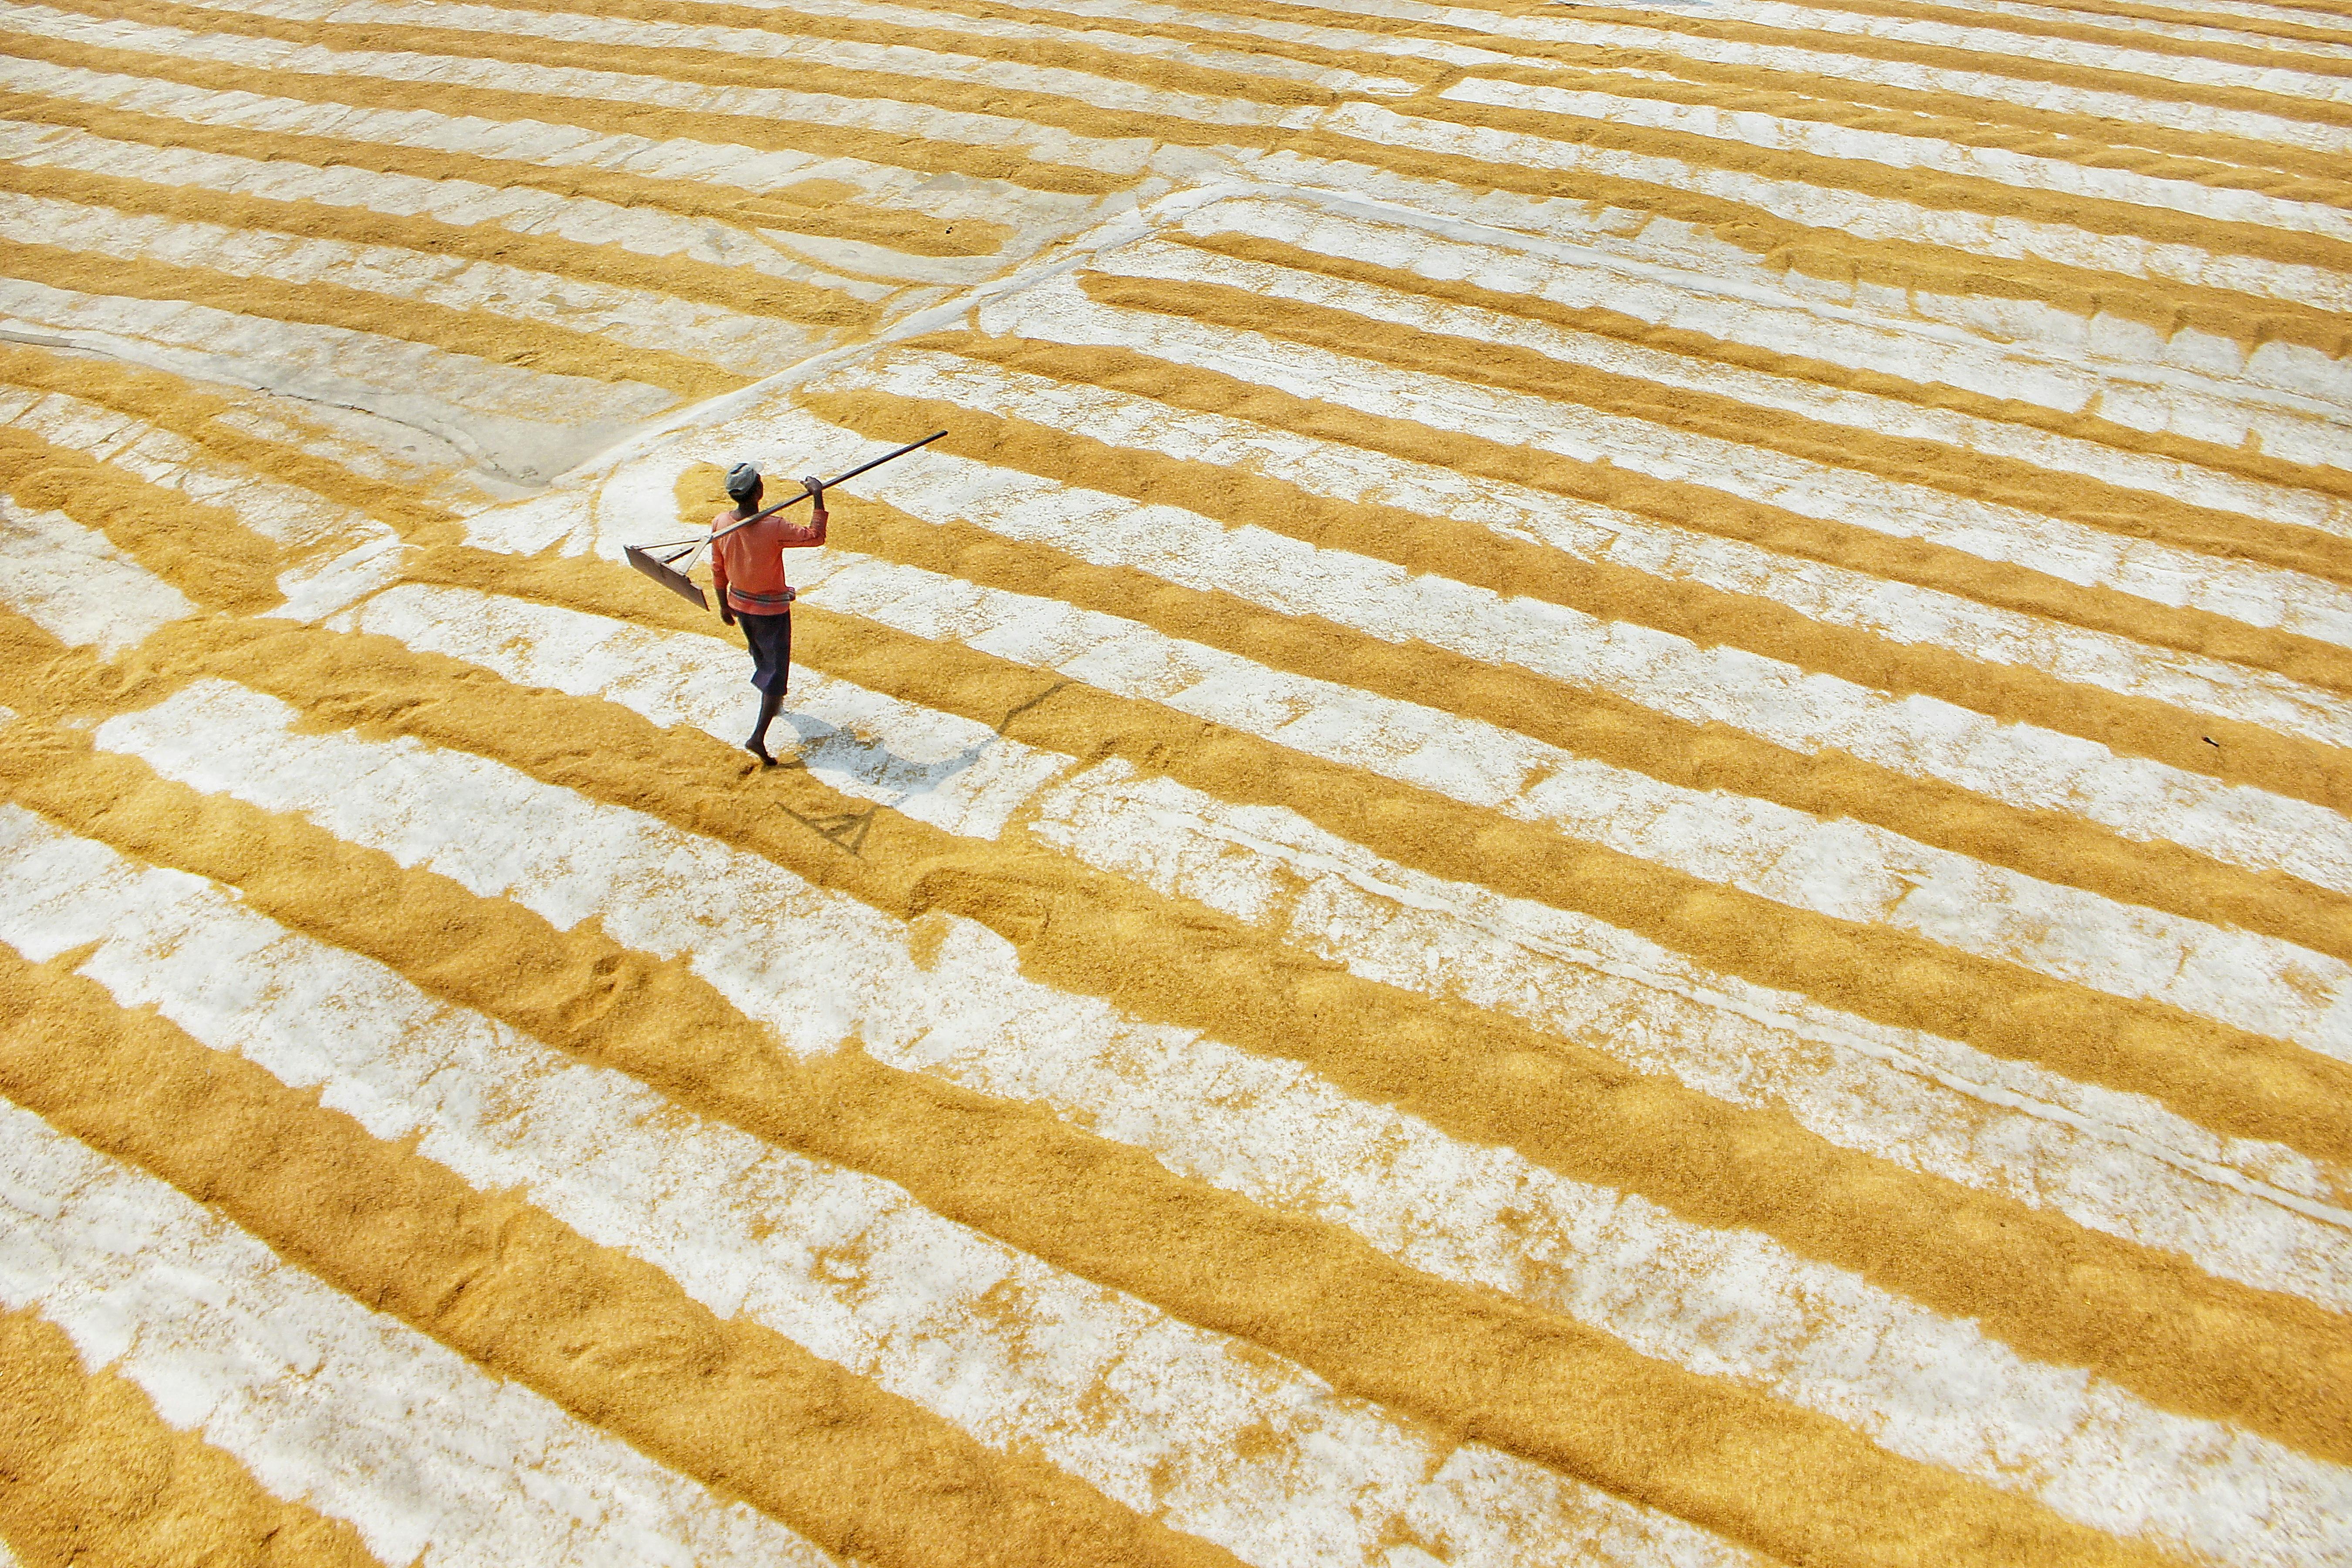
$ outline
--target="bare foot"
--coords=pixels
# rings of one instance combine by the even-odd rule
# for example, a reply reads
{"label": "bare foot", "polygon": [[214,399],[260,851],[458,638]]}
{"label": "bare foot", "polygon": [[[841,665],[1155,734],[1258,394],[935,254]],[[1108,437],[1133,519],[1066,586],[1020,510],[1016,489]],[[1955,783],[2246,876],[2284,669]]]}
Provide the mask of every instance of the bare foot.
{"label": "bare foot", "polygon": [[760,758],[763,767],[776,766],[776,761],[767,749],[765,742],[771,724],[780,709],[784,696],[783,691],[763,692],[760,709],[753,730],[745,743],[745,748]]}

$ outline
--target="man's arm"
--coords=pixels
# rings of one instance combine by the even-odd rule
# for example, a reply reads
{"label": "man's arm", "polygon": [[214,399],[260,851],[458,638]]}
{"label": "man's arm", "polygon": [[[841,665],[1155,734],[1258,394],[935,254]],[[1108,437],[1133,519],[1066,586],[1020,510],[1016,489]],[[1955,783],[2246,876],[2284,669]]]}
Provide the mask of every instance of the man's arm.
{"label": "man's arm", "polygon": [[803,481],[812,499],[812,514],[807,521],[790,524],[779,539],[780,546],[788,548],[823,546],[826,542],[828,514],[825,507],[824,480],[809,476]]}
{"label": "man's arm", "polygon": [[[728,601],[728,583],[723,551],[714,544],[711,552],[711,567],[719,615],[724,625],[731,626],[735,624],[735,617]],[[721,525],[715,521],[713,527],[715,531]]]}

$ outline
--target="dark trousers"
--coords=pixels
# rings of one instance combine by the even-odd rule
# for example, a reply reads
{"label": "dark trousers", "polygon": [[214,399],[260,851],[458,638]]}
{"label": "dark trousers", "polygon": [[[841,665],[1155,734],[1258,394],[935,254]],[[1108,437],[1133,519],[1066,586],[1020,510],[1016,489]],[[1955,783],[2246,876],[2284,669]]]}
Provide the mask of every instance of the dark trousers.
{"label": "dark trousers", "polygon": [[751,681],[765,696],[781,696],[788,690],[792,637],[790,612],[773,615],[755,615],[737,611],[736,616],[744,632],[755,665]]}

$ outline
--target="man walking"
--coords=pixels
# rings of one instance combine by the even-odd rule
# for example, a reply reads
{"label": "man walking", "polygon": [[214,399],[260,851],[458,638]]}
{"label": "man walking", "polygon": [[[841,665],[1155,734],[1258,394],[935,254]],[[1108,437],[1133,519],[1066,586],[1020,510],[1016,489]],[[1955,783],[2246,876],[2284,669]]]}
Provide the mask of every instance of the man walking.
{"label": "man walking", "polygon": [[[768,729],[788,690],[791,642],[790,606],[796,595],[786,583],[782,553],[784,549],[822,546],[825,542],[827,518],[822,479],[808,478],[802,481],[812,498],[812,514],[806,521],[788,521],[782,511],[729,533],[712,544],[712,571],[722,622],[743,627],[754,665],[752,682],[761,694],[756,725],[744,745],[767,766],[776,763],[765,745]],[[751,464],[738,464],[726,474],[725,485],[735,509],[712,519],[714,534],[760,511],[763,478]]]}

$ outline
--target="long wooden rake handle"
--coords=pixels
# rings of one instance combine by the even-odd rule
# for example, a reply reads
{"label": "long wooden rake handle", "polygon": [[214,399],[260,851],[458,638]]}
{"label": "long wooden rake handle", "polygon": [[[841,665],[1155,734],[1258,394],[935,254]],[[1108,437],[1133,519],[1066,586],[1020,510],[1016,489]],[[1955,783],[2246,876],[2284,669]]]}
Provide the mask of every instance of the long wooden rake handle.
{"label": "long wooden rake handle", "polygon": [[[877,458],[823,483],[825,489],[830,489],[863,473],[921,447],[945,436],[948,432],[942,429]],[[712,542],[811,497],[814,493],[804,487],[801,492],[782,501],[779,502],[710,535],[709,542]]]}
{"label": "long wooden rake handle", "polygon": [[[708,536],[642,546],[625,546],[625,556],[633,567],[702,608],[709,608],[708,599],[700,587],[674,567],[676,563],[698,552],[702,547],[811,497],[814,492],[804,487],[801,492]],[[940,438],[949,433],[943,429],[876,458],[823,484],[826,489]],[[661,550],[674,550],[670,555],[657,556],[652,552]]]}

